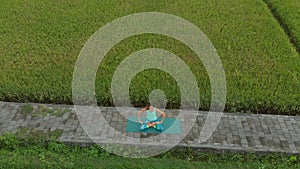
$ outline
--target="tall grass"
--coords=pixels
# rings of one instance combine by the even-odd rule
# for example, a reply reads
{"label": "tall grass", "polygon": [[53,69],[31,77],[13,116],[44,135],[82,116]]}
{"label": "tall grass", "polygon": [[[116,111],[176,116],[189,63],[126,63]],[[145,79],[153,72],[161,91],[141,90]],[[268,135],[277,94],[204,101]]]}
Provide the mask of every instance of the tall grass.
{"label": "tall grass", "polygon": [[[300,114],[300,93],[298,92],[300,84],[300,59],[282,28],[280,27],[265,3],[260,0],[249,1],[245,0],[208,0],[202,1],[194,0],[138,1],[130,0],[125,2],[99,1],[92,0],[85,2],[77,0],[56,2],[52,1],[13,1],[3,0],[0,5],[0,100],[23,102],[65,103],[72,104],[72,74],[77,57],[82,47],[90,36],[101,27],[112,20],[132,13],[151,11],[163,12],[176,15],[185,19],[199,27],[210,39],[219,53],[226,73],[227,87],[227,96],[226,111],[233,111],[281,114]],[[106,56],[98,69],[95,92],[99,104],[109,106],[113,105],[110,90],[110,81],[117,66],[126,56],[138,50],[152,47],[163,48],[177,55],[189,65],[195,76],[198,83],[201,102],[200,110],[208,110],[211,98],[209,79],[202,64],[193,51],[180,42],[168,37],[158,35],[148,34],[128,38],[113,47]],[[180,92],[173,78],[163,72],[155,70],[141,72],[133,79],[130,88],[131,101],[136,106],[148,101],[148,96],[153,88],[164,89],[169,102],[169,107],[178,107],[180,102]]]}
{"label": "tall grass", "polygon": [[278,20],[282,27],[283,27],[290,38],[291,42],[295,45],[296,50],[300,53],[300,5],[299,1],[295,0],[287,0],[283,1],[279,0],[265,0],[266,4],[267,3],[274,15]]}

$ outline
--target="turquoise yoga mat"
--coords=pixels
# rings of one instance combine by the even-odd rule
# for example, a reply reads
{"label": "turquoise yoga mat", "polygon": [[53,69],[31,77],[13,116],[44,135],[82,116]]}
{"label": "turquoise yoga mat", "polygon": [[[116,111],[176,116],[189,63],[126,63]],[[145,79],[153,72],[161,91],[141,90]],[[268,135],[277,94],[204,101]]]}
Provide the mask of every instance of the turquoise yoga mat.
{"label": "turquoise yoga mat", "polygon": [[162,125],[164,129],[163,131],[158,131],[153,128],[149,128],[145,130],[141,131],[139,129],[140,123],[138,123],[138,121],[137,116],[129,116],[128,119],[126,129],[127,132],[135,132],[152,133],[156,133],[173,134],[181,134],[181,123],[179,119],[175,118],[165,118],[164,123],[163,121]]}

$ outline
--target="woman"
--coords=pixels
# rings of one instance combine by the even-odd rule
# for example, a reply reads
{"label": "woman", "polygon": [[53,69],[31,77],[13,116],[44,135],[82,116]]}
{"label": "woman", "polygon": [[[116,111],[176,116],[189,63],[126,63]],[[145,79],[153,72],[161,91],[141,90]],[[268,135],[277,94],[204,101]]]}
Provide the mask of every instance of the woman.
{"label": "woman", "polygon": [[[165,118],[166,114],[160,110],[154,107],[149,103],[148,102],[147,106],[138,112],[138,119],[141,124],[140,126],[140,130],[144,130],[148,128],[152,127],[160,131],[164,130],[163,129],[162,124]],[[144,121],[140,120],[142,119],[140,118],[142,113],[145,112],[145,110],[147,114],[146,116],[146,120]],[[157,113],[160,113],[162,116],[162,120],[160,121],[157,115]]]}

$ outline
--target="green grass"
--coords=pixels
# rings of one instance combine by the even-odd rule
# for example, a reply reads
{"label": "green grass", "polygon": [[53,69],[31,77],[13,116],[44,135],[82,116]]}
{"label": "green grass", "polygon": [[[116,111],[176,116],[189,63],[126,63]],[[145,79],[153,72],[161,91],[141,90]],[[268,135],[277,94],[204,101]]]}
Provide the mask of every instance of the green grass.
{"label": "green grass", "polygon": [[48,114],[49,115],[55,116],[58,117],[62,117],[63,115],[64,114],[68,112],[70,112],[70,110],[68,109],[63,109],[59,107],[55,107],[50,109],[51,108],[47,108],[43,106],[39,106],[37,110],[31,115],[34,116],[44,116]]}
{"label": "green grass", "polygon": [[28,114],[32,112],[34,108],[33,107],[31,104],[25,104],[22,109],[21,112],[24,114]]}
{"label": "green grass", "polygon": [[[137,1],[131,0],[125,2],[99,1],[94,0],[83,2],[78,0],[58,2],[50,1],[10,1],[6,0],[0,3],[0,68],[0,100],[23,102],[65,103],[72,104],[72,74],[77,57],[82,47],[90,36],[102,26],[109,22],[120,17],[138,12],[155,11],[173,14],[183,18],[198,26],[210,39],[219,53],[225,70],[227,83],[227,96],[226,111],[233,111],[281,114],[300,114],[299,90],[300,82],[300,58],[282,28],[280,27],[265,3],[261,0],[225,0],[221,1],[213,0],[200,1],[196,0]],[[112,105],[112,99],[110,93],[110,82],[115,69],[120,62],[131,53],[144,48],[155,47],[166,49],[182,58],[195,74],[200,90],[201,110],[208,110],[211,97],[209,79],[201,62],[191,50],[180,42],[168,37],[148,34],[148,35],[135,36],[124,40],[115,46],[106,56],[98,70],[96,82],[96,95],[98,102],[102,105]],[[147,97],[153,89],[158,88],[164,90],[169,102],[169,107],[178,107],[180,102],[180,93],[173,78],[161,71],[151,70],[139,73],[132,81],[130,88],[131,101],[136,106],[148,101]],[[145,83],[149,77],[152,81]]]}
{"label": "green grass", "polygon": [[60,107],[47,108],[45,105],[38,105],[37,109],[35,111],[32,105],[28,103],[29,104],[25,104],[21,109],[21,111],[23,114],[27,114],[32,113],[32,115],[33,117],[42,116],[50,115],[58,117],[62,117],[65,113],[72,111],[68,109],[64,109]]}
{"label": "green grass", "polygon": [[275,15],[279,20],[289,36],[290,36],[291,42],[294,43],[299,54],[300,50],[300,4],[298,0],[283,0],[285,1],[279,0],[266,0],[264,1],[268,4]]}
{"label": "green grass", "polygon": [[300,167],[300,156],[293,155],[275,154],[261,155],[249,153],[247,154],[235,154],[231,153],[223,154],[218,154],[193,151],[189,149],[177,151],[172,150],[158,156],[154,157],[140,159],[136,158],[125,158],[111,154],[104,150],[101,146],[93,145],[84,147],[74,146],[69,146],[59,142],[51,141],[47,141],[41,137],[28,137],[21,139],[13,134],[5,134],[0,137],[0,168],[146,168],[150,167],[155,168],[223,168],[250,168],[262,168],[266,169],[287,168],[291,169]]}

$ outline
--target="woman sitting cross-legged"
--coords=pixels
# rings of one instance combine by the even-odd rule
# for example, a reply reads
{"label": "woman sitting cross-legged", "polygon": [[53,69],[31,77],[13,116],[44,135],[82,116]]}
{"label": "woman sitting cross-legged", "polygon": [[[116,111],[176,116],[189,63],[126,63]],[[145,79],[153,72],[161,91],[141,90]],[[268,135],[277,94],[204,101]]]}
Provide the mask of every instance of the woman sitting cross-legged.
{"label": "woman sitting cross-legged", "polygon": [[[141,131],[151,127],[156,129],[157,130],[162,131],[163,129],[163,128],[162,124],[165,118],[166,114],[157,108],[153,107],[149,102],[147,105],[147,106],[138,112],[138,119],[141,125],[140,124],[140,129]],[[146,110],[147,116],[146,114],[146,118],[143,122],[140,117],[142,113],[145,112]],[[161,122],[157,116],[157,113],[160,113],[162,116]]]}

